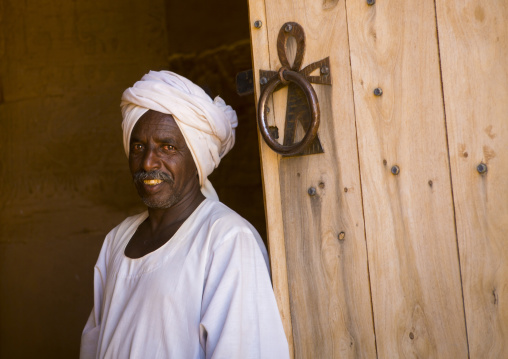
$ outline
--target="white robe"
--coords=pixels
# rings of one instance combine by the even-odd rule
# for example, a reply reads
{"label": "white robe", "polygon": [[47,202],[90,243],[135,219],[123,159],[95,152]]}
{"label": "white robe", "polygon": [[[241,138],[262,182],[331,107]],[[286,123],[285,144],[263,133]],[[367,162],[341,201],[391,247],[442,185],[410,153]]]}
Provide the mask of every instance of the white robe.
{"label": "white robe", "polygon": [[172,358],[176,359],[201,358],[289,358],[288,347],[270,281],[266,250],[258,233],[247,221],[218,201],[205,199],[184,223],[170,240],[157,250],[137,259],[128,258],[124,254],[125,248],[137,228],[148,216],[147,212],[126,219],[107,235],[95,267],[94,280],[94,307],[83,332],[80,358]]}

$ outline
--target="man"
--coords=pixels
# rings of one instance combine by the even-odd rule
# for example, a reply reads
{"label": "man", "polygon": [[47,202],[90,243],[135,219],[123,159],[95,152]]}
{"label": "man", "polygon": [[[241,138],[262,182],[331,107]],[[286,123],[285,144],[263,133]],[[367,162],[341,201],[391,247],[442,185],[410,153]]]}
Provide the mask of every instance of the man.
{"label": "man", "polygon": [[80,358],[288,358],[288,348],[270,282],[266,250],[256,230],[236,213],[221,203],[207,177],[234,144],[237,122],[236,113],[218,97],[214,101],[200,88],[185,78],[167,71],[151,72],[122,94],[122,103],[124,145],[137,191],[148,208],[144,213],[128,218],[107,235],[95,267],[94,288],[94,307],[82,335]]}

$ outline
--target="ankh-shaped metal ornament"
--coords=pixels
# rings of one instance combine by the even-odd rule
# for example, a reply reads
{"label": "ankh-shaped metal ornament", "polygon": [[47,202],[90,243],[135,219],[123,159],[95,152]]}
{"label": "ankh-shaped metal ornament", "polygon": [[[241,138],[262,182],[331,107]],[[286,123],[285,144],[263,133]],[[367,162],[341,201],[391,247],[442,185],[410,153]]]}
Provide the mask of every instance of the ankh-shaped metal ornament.
{"label": "ankh-shaped metal ornament", "polygon": [[[318,99],[311,83],[331,85],[330,65],[328,57],[313,63],[300,70],[303,60],[305,49],[305,35],[303,29],[297,22],[287,22],[280,29],[277,40],[277,49],[281,67],[278,71],[260,70],[261,95],[258,104],[258,123],[262,136],[269,147],[276,152],[284,156],[299,156],[324,152],[317,134],[320,121],[320,112]],[[270,94],[288,85],[288,92],[285,127],[284,132],[284,141],[282,145],[272,138],[271,131],[266,121],[266,116],[268,111],[267,102]],[[291,36],[295,38],[297,46],[295,59],[291,67],[286,54],[287,42]],[[296,134],[297,122],[300,122],[306,132],[301,141],[294,143]],[[320,69],[319,76],[309,76],[316,69]]]}

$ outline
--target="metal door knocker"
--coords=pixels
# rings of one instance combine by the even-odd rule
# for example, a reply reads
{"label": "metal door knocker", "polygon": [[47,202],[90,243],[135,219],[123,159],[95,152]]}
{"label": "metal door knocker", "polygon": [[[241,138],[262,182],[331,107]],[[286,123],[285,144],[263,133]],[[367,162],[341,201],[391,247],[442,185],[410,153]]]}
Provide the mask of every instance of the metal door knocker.
{"label": "metal door knocker", "polygon": [[[317,134],[320,121],[320,112],[318,99],[311,83],[331,85],[329,57],[313,63],[300,70],[305,50],[305,35],[302,27],[294,22],[287,22],[280,29],[277,40],[277,48],[279,60],[282,65],[278,71],[260,70],[261,95],[258,104],[258,125],[262,136],[269,147],[276,152],[284,156],[292,156],[305,155],[324,152]],[[288,85],[288,93],[285,128],[284,133],[284,144],[280,144],[272,136],[266,120],[268,110],[267,103],[270,94]],[[297,45],[297,50],[293,65],[290,67],[286,52],[287,41],[291,36],[295,38]],[[299,121],[307,132],[299,142],[294,143],[297,121]],[[312,72],[319,68],[320,70],[319,76],[309,76]]]}

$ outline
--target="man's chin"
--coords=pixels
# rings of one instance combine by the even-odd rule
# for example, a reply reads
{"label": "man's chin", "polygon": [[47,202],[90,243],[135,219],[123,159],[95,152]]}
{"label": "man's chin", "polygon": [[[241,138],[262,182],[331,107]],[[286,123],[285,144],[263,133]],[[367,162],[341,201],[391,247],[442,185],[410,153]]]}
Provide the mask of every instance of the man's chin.
{"label": "man's chin", "polygon": [[153,209],[167,209],[171,207],[178,202],[179,198],[178,196],[171,196],[170,198],[162,199],[153,198],[147,197],[143,197],[142,199],[144,203],[148,208]]}

